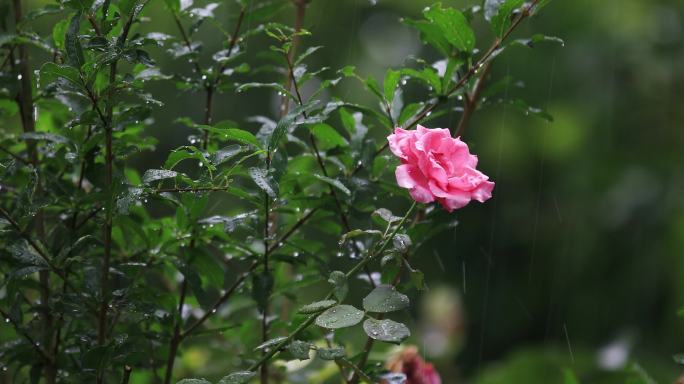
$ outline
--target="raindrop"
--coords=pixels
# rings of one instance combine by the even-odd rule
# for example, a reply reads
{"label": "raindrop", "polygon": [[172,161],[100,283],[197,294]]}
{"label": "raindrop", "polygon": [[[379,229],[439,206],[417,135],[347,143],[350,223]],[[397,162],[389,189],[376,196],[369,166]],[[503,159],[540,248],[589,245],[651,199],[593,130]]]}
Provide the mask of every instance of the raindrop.
{"label": "raindrop", "polygon": [[8,319],[7,317],[5,320],[6,323],[9,323],[10,321],[9,317]]}
{"label": "raindrop", "polygon": [[206,75],[202,75],[201,78],[202,80],[206,80],[207,78],[207,76]]}
{"label": "raindrop", "polygon": [[17,77],[17,80],[22,80],[23,77],[20,73]]}
{"label": "raindrop", "polygon": [[292,256],[296,258],[297,257],[299,257],[300,253],[298,252],[294,252]]}

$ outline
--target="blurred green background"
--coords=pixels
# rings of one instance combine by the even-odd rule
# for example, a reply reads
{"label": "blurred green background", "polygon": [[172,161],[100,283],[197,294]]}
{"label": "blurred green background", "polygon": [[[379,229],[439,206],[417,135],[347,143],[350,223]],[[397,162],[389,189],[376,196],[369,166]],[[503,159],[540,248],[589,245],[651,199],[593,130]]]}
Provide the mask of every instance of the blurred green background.
{"label": "blurred green background", "polygon": [[[522,24],[514,38],[540,33],[561,37],[566,44],[510,49],[496,59],[489,82],[509,75],[522,83],[511,85],[507,93],[544,108],[555,117],[552,124],[502,105],[484,106],[475,116],[463,137],[480,159],[480,168],[496,182],[493,199],[485,204],[473,204],[455,213],[460,225],[423,246],[413,260],[425,272],[430,289],[414,307],[415,341],[427,359],[436,363],[445,383],[561,383],[563,369],[571,369],[586,383],[625,382],[615,371],[634,370],[636,362],[660,383],[674,383],[684,371],[671,357],[684,349],[684,319],[676,314],[684,303],[684,91],[684,0],[555,0],[539,16]],[[311,59],[311,65],[337,68],[355,64],[358,73],[382,78],[387,68],[410,64],[410,55],[438,61],[438,54],[421,43],[416,32],[400,22],[401,17],[418,18],[429,0],[313,0],[308,8],[304,27],[313,33],[302,44],[326,46]],[[156,124],[149,134],[160,140],[157,151],[140,155],[136,160],[140,170],[162,164],[169,149],[187,143],[190,130],[173,122],[179,112],[200,121],[204,100],[197,95],[178,91],[170,83],[150,86],[151,92],[166,104],[155,112]],[[270,117],[276,116],[279,98],[266,90],[237,95],[230,92],[217,97],[215,122],[226,118],[243,123],[248,117],[264,113],[264,105],[270,106]],[[172,18],[164,12],[163,2],[152,2],[144,30],[176,33]],[[343,81],[331,94],[364,103],[375,103],[358,83]],[[174,60],[161,48],[151,54],[165,73],[190,73],[188,61]],[[220,35],[210,26],[203,26],[195,37],[203,42],[207,57],[221,47]],[[223,4],[215,12],[230,30],[236,15],[232,5]],[[477,21],[479,47],[486,50],[492,38],[484,22]],[[433,127],[452,127],[459,121],[457,111],[430,122]],[[262,51],[269,41],[260,37],[246,43],[248,53]],[[180,363],[191,371],[197,367],[189,350]],[[288,9],[279,16],[281,22],[292,24],[294,9]],[[465,7],[478,1],[442,1],[447,6]],[[408,89],[403,98],[411,101],[421,96]]]}

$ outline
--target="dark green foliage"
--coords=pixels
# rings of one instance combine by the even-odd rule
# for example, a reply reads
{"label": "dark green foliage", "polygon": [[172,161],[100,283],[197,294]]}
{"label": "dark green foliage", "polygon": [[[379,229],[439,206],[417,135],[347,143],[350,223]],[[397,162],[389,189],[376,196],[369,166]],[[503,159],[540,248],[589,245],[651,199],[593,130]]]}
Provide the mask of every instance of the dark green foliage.
{"label": "dark green foliage", "polygon": [[[423,12],[424,19],[406,22],[443,56],[443,72],[420,58],[402,68],[388,69],[381,83],[371,76],[357,75],[353,66],[330,70],[312,64],[319,46],[307,47],[309,32],[276,22],[280,11],[290,8],[288,1],[203,3],[168,0],[163,5],[143,0],[66,1],[31,10],[19,25],[8,24],[1,38],[2,56],[13,64],[1,67],[0,117],[14,126],[0,137],[0,268],[2,272],[0,310],[11,328],[10,341],[0,348],[2,367],[30,382],[125,382],[129,374],[152,382],[175,383],[174,363],[190,344],[218,339],[219,353],[230,355],[219,373],[208,369],[210,379],[182,379],[182,384],[246,383],[273,358],[307,360],[312,348],[322,360],[335,360],[344,374],[371,380],[364,370],[368,352],[346,360],[344,347],[319,347],[325,333],[344,328],[363,329],[370,339],[398,343],[411,335],[406,325],[390,319],[365,319],[368,313],[388,313],[408,308],[409,298],[395,289],[424,289],[424,274],[409,265],[409,255],[427,239],[453,227],[453,219],[437,210],[411,206],[410,197],[393,182],[394,159],[386,154],[386,135],[396,126],[410,128],[448,111],[439,109],[445,100],[480,94],[477,69],[494,58],[491,52],[478,57],[468,14],[438,3]],[[254,92],[275,92],[281,104],[279,114],[214,122],[217,95],[233,97]],[[162,111],[193,134],[188,143],[170,150],[160,163],[139,168],[134,161],[155,149],[157,128],[152,111]],[[327,95],[345,78],[358,79],[376,100],[365,106]],[[205,101],[200,111],[165,109],[158,86],[166,86]],[[512,13],[522,2],[504,1],[491,15],[492,28],[499,39],[513,30]],[[425,98],[404,103],[402,90],[407,80],[425,87]],[[208,53],[199,37],[205,29],[223,35],[223,46]],[[549,120],[549,114],[507,95],[499,101]],[[149,18],[162,19],[178,28],[176,33],[146,32]],[[31,25],[52,15],[54,23],[44,38],[32,32]],[[270,39],[270,50],[248,54],[250,39]],[[345,305],[351,290],[363,290],[364,299]],[[525,45],[556,39],[534,35]],[[348,344],[345,333],[335,333],[336,345]],[[372,271],[381,270],[382,285],[375,287]],[[231,16],[229,22],[216,16],[223,7]],[[47,51],[51,55],[22,55],[35,49]],[[476,98],[465,107],[474,109],[481,100]],[[401,213],[392,213],[387,206],[400,207]],[[22,62],[14,65],[15,50]],[[268,115],[266,102],[258,108]],[[361,275],[369,284],[357,284]]]}

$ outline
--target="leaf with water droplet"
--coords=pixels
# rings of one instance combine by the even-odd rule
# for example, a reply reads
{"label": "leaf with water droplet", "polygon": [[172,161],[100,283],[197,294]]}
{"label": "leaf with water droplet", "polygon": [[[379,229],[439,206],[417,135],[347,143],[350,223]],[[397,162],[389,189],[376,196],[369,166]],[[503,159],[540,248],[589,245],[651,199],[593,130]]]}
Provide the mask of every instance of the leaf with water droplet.
{"label": "leaf with water droplet", "polygon": [[363,324],[364,330],[368,336],[376,340],[397,344],[401,343],[405,339],[410,336],[410,331],[404,324],[387,319],[380,320],[372,319],[367,319]]}
{"label": "leaf with water droplet", "polygon": [[322,300],[305,305],[301,307],[298,311],[298,313],[305,314],[313,314],[321,312],[337,304],[336,300]]}
{"label": "leaf with water droplet", "polygon": [[372,217],[375,217],[380,219],[386,223],[392,223],[397,222],[401,220],[401,217],[395,216],[389,209],[383,208],[378,208],[380,209],[376,209],[372,214]]}
{"label": "leaf with water droplet", "polygon": [[410,302],[407,296],[399,292],[393,287],[389,285],[381,285],[377,287],[363,299],[363,308],[369,312],[386,313],[400,310],[408,307]]}
{"label": "leaf with water droplet", "polygon": [[313,176],[320,180],[325,182],[339,190],[348,196],[351,196],[351,191],[340,181],[339,180],[324,176],[316,174],[313,174]]}
{"label": "leaf with water droplet", "polygon": [[334,360],[340,358],[345,357],[346,353],[344,347],[339,347],[323,348],[317,348],[317,356],[324,360]]}
{"label": "leaf with water droplet", "polygon": [[288,345],[287,350],[296,358],[300,360],[306,360],[310,359],[309,352],[312,347],[312,344],[304,341],[294,340]]}
{"label": "leaf with water droplet", "polygon": [[144,174],[142,178],[143,183],[148,185],[152,182],[176,177],[178,174],[178,172],[169,170],[161,169],[148,169]]}
{"label": "leaf with water droplet", "polygon": [[515,10],[521,6],[524,2],[524,0],[486,0],[484,5],[485,7],[485,17],[490,23],[493,33],[500,38],[504,36],[511,24],[511,16]]}
{"label": "leaf with water droplet", "polygon": [[253,181],[269,196],[273,198],[277,197],[276,187],[273,185],[267,172],[264,168],[253,167],[249,169],[249,173]]}
{"label": "leaf with water droplet", "polygon": [[346,296],[348,292],[348,284],[346,275],[340,271],[332,271],[329,277],[328,282],[333,285],[334,293],[335,297],[340,301],[343,301]]}
{"label": "leaf with water droplet", "polygon": [[202,379],[192,378],[190,379],[183,379],[177,382],[176,384],[211,384],[211,382],[210,382],[205,379]]}
{"label": "leaf with water droplet", "polygon": [[217,384],[246,384],[252,377],[256,376],[256,372],[248,371],[238,371],[240,372],[235,372],[228,375],[222,378]]}
{"label": "leaf with water droplet", "polygon": [[472,52],[475,46],[475,36],[474,32],[469,25],[467,20],[461,12],[454,8],[443,8],[439,2],[430,7],[426,8],[423,13],[426,19],[439,29],[446,40],[460,51],[468,54]]}
{"label": "leaf with water droplet", "polygon": [[393,238],[393,244],[396,249],[400,252],[405,252],[409,250],[409,249],[412,244],[412,242],[409,236],[405,234],[396,234]]}
{"label": "leaf with water droplet", "polygon": [[364,312],[350,305],[343,304],[330,308],[318,316],[315,321],[318,326],[329,329],[336,329],[350,327],[360,323],[364,316]]}

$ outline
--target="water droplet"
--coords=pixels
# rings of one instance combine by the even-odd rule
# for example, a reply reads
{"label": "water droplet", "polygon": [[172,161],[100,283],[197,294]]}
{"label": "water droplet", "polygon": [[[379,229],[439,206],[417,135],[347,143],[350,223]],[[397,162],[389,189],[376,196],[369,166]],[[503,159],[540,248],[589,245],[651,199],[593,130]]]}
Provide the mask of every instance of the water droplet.
{"label": "water droplet", "polygon": [[202,75],[201,78],[202,80],[206,80],[207,78],[207,76],[206,75]]}
{"label": "water droplet", "polygon": [[6,323],[9,323],[10,321],[9,317],[8,319],[7,317],[5,320]]}
{"label": "water droplet", "polygon": [[23,77],[20,73],[17,77],[17,80],[22,80]]}

